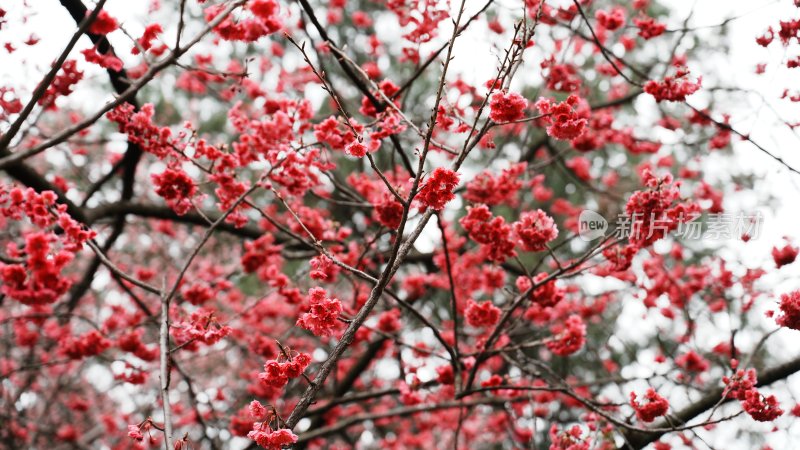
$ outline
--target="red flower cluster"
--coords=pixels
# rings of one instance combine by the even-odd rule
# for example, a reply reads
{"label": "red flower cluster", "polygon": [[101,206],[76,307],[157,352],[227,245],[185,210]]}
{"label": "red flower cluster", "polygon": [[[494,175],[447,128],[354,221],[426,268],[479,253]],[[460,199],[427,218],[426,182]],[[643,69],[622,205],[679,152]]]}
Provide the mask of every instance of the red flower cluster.
{"label": "red flower cluster", "polygon": [[241,258],[241,263],[246,273],[256,273],[261,280],[270,281],[271,286],[283,286],[289,283],[288,277],[280,271],[280,266],[282,262],[281,252],[282,246],[275,244],[275,237],[272,233],[267,233],[255,240],[244,243],[244,253]]}
{"label": "red flower cluster", "polygon": [[[446,8],[442,8],[438,2],[431,1],[419,2],[416,7],[410,7],[404,2],[396,2],[392,1],[387,3],[387,7],[395,12],[398,20],[401,25],[411,25],[411,30],[403,35],[403,38],[413,43],[418,45],[429,41],[438,35],[439,23],[450,16],[449,12]],[[416,13],[412,16],[411,11]]]}
{"label": "red flower cluster", "polygon": [[156,39],[157,35],[163,32],[163,30],[160,24],[151,24],[146,26],[144,31],[139,39],[136,40],[138,45],[133,47],[131,52],[135,55],[140,53],[139,47],[140,48],[146,51],[150,50],[153,46],[153,41]]}
{"label": "red flower cluster", "polygon": [[788,46],[792,39],[794,39],[800,42],[800,19],[793,19],[785,21],[780,21],[779,24],[780,28],[778,32],[779,37],[783,46]]}
{"label": "red flower cluster", "polygon": [[345,153],[352,156],[359,158],[364,157],[367,153],[368,149],[367,146],[362,143],[357,141],[353,141],[345,147]]}
{"label": "red flower cluster", "polygon": [[496,123],[504,123],[511,122],[522,119],[525,114],[525,109],[527,106],[527,100],[517,93],[498,92],[492,95],[489,105],[490,109],[489,118]]}
{"label": "red flower cluster", "polygon": [[445,204],[455,198],[454,191],[459,181],[459,175],[452,170],[439,167],[434,170],[429,178],[424,185],[419,191],[417,197],[425,207],[429,207],[435,210],[440,210],[444,208]]}
{"label": "red flower cluster", "polygon": [[[546,272],[542,272],[533,277],[533,282],[539,286],[533,289],[530,295],[533,302],[543,307],[551,307],[562,301],[565,295],[565,290],[557,285],[556,281],[552,280],[542,283],[548,276]],[[516,281],[517,289],[521,292],[525,292],[532,286],[531,281],[527,276],[519,276]]]}
{"label": "red flower cluster", "polygon": [[122,351],[131,353],[144,361],[154,361],[158,356],[159,351],[156,346],[148,347],[142,342],[143,329],[140,328],[123,334],[117,338],[117,345]]}
{"label": "red flower cluster", "polygon": [[767,47],[773,41],[774,37],[774,30],[770,26],[766,33],[755,38],[757,44],[763,47]]}
{"label": "red flower cluster", "polygon": [[725,376],[721,377],[723,382],[726,386],[724,392],[724,396],[742,401],[746,400],[746,393],[755,388],[757,382],[756,371],[753,369],[744,370],[740,369],[731,377]]}
{"label": "red flower cluster", "polygon": [[110,53],[98,54],[95,46],[81,51],[81,52],[87,62],[99,65],[101,67],[113,70],[114,71],[120,71],[123,67],[122,61],[114,55]]}
{"label": "red flower cluster", "polygon": [[570,159],[565,162],[565,166],[573,172],[577,178],[586,181],[590,181],[592,178],[591,171],[591,161],[587,158],[581,156],[577,156]]}
{"label": "red flower cluster", "polygon": [[[374,96],[379,99],[384,96],[391,99],[401,88],[391,80],[387,79],[380,82],[378,86],[379,90]],[[364,96],[362,99],[361,105],[359,112],[365,116],[374,117],[378,117],[378,110],[368,97]],[[399,105],[399,98],[394,98],[395,105]]]}
{"label": "red flower cluster", "polygon": [[669,407],[669,402],[663,397],[658,394],[653,388],[649,388],[643,397],[648,401],[644,404],[640,404],[637,400],[637,396],[635,392],[630,392],[630,404],[635,411],[637,417],[644,422],[653,422],[656,417],[663,416],[667,411]]}
{"label": "red flower cluster", "polygon": [[401,311],[395,308],[384,312],[380,315],[377,324],[377,328],[382,331],[386,333],[394,333],[402,329],[401,315]]}
{"label": "red flower cluster", "polygon": [[800,289],[794,292],[782,294],[781,299],[780,308],[782,315],[776,319],[777,324],[781,326],[797,330],[800,330]]}
{"label": "red flower cluster", "polygon": [[93,330],[78,337],[68,336],[59,341],[59,347],[61,352],[68,357],[72,359],[81,359],[85,357],[94,356],[100,354],[111,346],[111,342],[107,339],[97,330]]}
{"label": "red flower cluster", "polygon": [[283,362],[276,360],[271,360],[265,363],[264,367],[264,371],[258,374],[259,380],[266,385],[275,388],[281,388],[287,384],[290,379],[300,377],[312,360],[307,353],[299,353],[290,360]]}
{"label": "red flower cluster", "polygon": [[796,259],[800,250],[798,247],[794,247],[788,242],[783,248],[773,247],[771,253],[777,267],[778,268],[793,263]]}
{"label": "red flower cluster", "polygon": [[583,433],[579,425],[573,425],[570,429],[559,432],[557,425],[553,424],[549,431],[549,435],[551,443],[549,450],[589,450],[593,446],[589,437],[582,437]]}
{"label": "red flower cluster", "polygon": [[317,336],[331,336],[338,326],[338,318],[343,308],[340,300],[336,298],[328,298],[325,290],[317,287],[309,290],[309,300],[310,304],[309,311],[303,314],[297,321],[297,325],[310,331]]}
{"label": "red flower cluster", "polygon": [[392,229],[397,229],[402,221],[403,209],[403,205],[392,197],[387,194],[382,202],[377,204],[375,207],[375,214],[377,219],[382,225]]}
{"label": "red flower cluster", "polygon": [[655,21],[656,20],[651,17],[646,16],[642,18],[635,18],[633,21],[635,25],[639,28],[638,35],[646,40],[656,37],[662,34],[666,31],[666,25]]}
{"label": "red flower cluster", "polygon": [[257,400],[252,400],[248,407],[249,412],[253,419],[259,420],[263,420],[267,414],[267,409]]}
{"label": "red flower cluster", "polygon": [[765,422],[774,420],[782,415],[784,411],[780,407],[774,395],[764,396],[754,388],[746,392],[745,399],[742,403],[743,408],[755,421]]}
{"label": "red flower cluster", "polygon": [[[249,18],[233,18],[231,14],[214,27],[214,31],[224,40],[233,41],[253,42],[262,37],[280,30],[283,25],[279,17],[280,7],[276,0],[250,0],[245,7],[252,13],[253,17]],[[208,7],[204,11],[206,22],[212,22],[226,7],[225,3]]]}
{"label": "red flower cluster", "polygon": [[495,387],[500,386],[503,384],[504,380],[500,375],[494,374],[487,379],[481,382],[481,387],[487,388],[488,387]]}
{"label": "red flower cluster", "polygon": [[[388,190],[384,183],[378,176],[370,177],[363,173],[353,173],[346,179],[355,189],[360,194],[369,202],[374,206],[372,215],[374,219],[382,225],[392,229],[397,229],[401,223],[404,209],[403,204],[396,199]],[[384,175],[392,186],[399,191],[405,191],[410,182],[407,176],[401,176],[399,170],[390,172],[386,171]]]}
{"label": "red flower cluster", "polygon": [[668,101],[676,102],[677,101],[685,101],[686,97],[694,93],[700,89],[702,81],[702,77],[698,77],[696,82],[692,82],[686,78],[689,73],[688,70],[682,69],[677,72],[675,76],[667,76],[660,82],[653,80],[647,81],[644,86],[644,91],[654,97],[657,102]]}
{"label": "red flower cluster", "polygon": [[231,333],[232,328],[220,324],[214,315],[214,311],[203,308],[200,308],[192,313],[189,320],[174,323],[170,329],[177,345],[183,345],[188,350],[197,350],[197,341],[208,345],[212,345]]}
{"label": "red flower cluster", "polygon": [[580,350],[585,343],[586,331],[586,327],[579,315],[572,315],[569,316],[562,327],[560,326],[554,328],[553,333],[556,334],[555,339],[551,340],[546,343],[547,347],[554,353],[561,356],[568,356]]}
{"label": "red flower cluster", "polygon": [[9,114],[17,114],[22,111],[23,107],[22,102],[15,95],[14,88],[0,87],[0,120],[6,120]]}
{"label": "red flower cluster", "polygon": [[156,188],[155,191],[158,195],[165,199],[168,205],[179,215],[185,215],[192,207],[192,197],[196,194],[197,190],[196,186],[192,178],[181,169],[168,169],[160,174],[153,174],[151,177]]}
{"label": "red flower cluster", "polygon": [[144,439],[144,435],[142,433],[141,427],[136,425],[128,425],[128,437],[136,441],[141,441]]}
{"label": "red flower cluster", "polygon": [[329,282],[334,282],[336,279],[341,269],[340,266],[336,265],[330,258],[324,255],[318,255],[310,260],[310,265],[312,269],[309,274],[311,279]]}
{"label": "red flower cluster", "polygon": [[61,441],[68,442],[72,442],[77,441],[78,437],[78,431],[73,425],[67,424],[59,427],[56,432],[56,437]]}
{"label": "red flower cluster", "polygon": [[497,307],[493,305],[491,301],[486,301],[479,303],[477,303],[470,299],[465,310],[465,315],[467,323],[472,327],[481,328],[492,326],[499,320],[501,310]]}
{"label": "red flower cluster", "polygon": [[51,243],[56,241],[55,235],[50,233],[39,232],[26,235],[25,252],[27,256],[26,264],[8,264],[0,263],[0,279],[2,283],[0,287],[0,292],[26,305],[46,305],[54,302],[69,289],[72,283],[69,279],[61,276],[61,272],[73,259],[73,254],[66,251],[59,251],[51,256]]}
{"label": "red flower cluster", "polygon": [[584,131],[587,121],[576,109],[581,103],[581,98],[573,94],[568,97],[565,101],[556,103],[551,99],[547,99],[543,98],[537,101],[536,106],[541,115],[547,115],[542,120],[549,125],[546,130],[547,134],[552,137],[557,139],[570,140],[579,137]]}
{"label": "red flower cluster", "polygon": [[[791,40],[798,38],[798,33],[800,33],[800,20],[794,19],[796,20],[782,21],[779,22],[780,28],[778,32],[778,36],[780,39],[781,43],[784,47],[788,46]],[[768,47],[773,42],[775,35],[775,31],[771,25],[764,34],[756,38],[756,43],[761,46]]]}
{"label": "red flower cluster", "polygon": [[555,57],[551,56],[550,58],[541,62],[540,66],[543,70],[543,76],[546,81],[546,88],[561,92],[576,92],[581,86],[582,80],[575,65],[567,63],[556,62]]}
{"label": "red flower cluster", "polygon": [[649,245],[665,236],[669,232],[676,229],[680,223],[692,220],[699,211],[699,206],[694,203],[679,202],[680,198],[680,182],[673,183],[672,176],[668,174],[661,178],[657,177],[647,168],[642,173],[642,177],[645,184],[649,189],[633,193],[626,204],[626,212],[631,218],[631,231],[629,239],[630,244],[642,247]]}
{"label": "red flower cluster", "polygon": [[127,103],[123,103],[107,113],[107,117],[112,121],[117,123],[121,132],[127,134],[129,141],[140,146],[142,149],[155,155],[162,159],[168,156],[172,150],[172,135],[171,130],[167,127],[160,128],[153,124],[152,119],[155,111],[153,104],[146,104],[142,106],[140,111],[136,112],[133,106]]}
{"label": "red flower cluster", "polygon": [[83,72],[78,69],[76,60],[68,60],[63,63],[59,72],[50,84],[42,97],[38,99],[38,104],[42,105],[51,110],[56,109],[55,101],[58,97],[70,95],[74,86],[83,78]]}
{"label": "red flower cluster", "polygon": [[626,16],[624,8],[617,6],[612,8],[610,12],[604,10],[600,10],[595,13],[595,18],[601,26],[608,30],[613,31],[618,29],[624,25]]}
{"label": "red flower cluster", "polygon": [[[103,35],[113,32],[118,28],[118,23],[106,10],[101,10],[89,27],[89,32],[94,34]],[[87,11],[87,15],[89,15],[90,11]]]}
{"label": "red flower cluster", "polygon": [[467,200],[474,203],[483,203],[489,205],[495,205],[503,203],[515,204],[514,197],[522,186],[523,182],[519,179],[525,172],[527,165],[525,162],[513,164],[507,169],[503,170],[500,176],[496,177],[487,170],[480,173],[471,181],[467,185],[467,190],[463,197]]}
{"label": "red flower cluster", "polygon": [[[0,293],[27,305],[46,305],[54,302],[70,288],[72,281],[61,273],[73,259],[75,253],[82,249],[85,241],[94,237],[96,232],[87,230],[67,214],[65,205],[56,203],[57,195],[51,191],[44,191],[40,194],[29,188],[24,190],[17,188],[8,189],[5,185],[0,184],[0,226],[5,226],[5,219],[20,221],[26,218],[37,227],[44,228],[56,225],[64,231],[58,235],[52,232],[32,232],[25,235],[24,252],[15,245],[7,245],[8,256],[21,260],[9,264],[0,262]],[[60,243],[61,249],[53,248],[55,243]]]}
{"label": "red flower cluster", "polygon": [[709,369],[710,365],[708,361],[693,350],[689,350],[689,351],[675,358],[675,363],[680,367],[689,372],[700,373],[707,371]]}
{"label": "red flower cluster", "polygon": [[259,422],[254,424],[254,429],[247,434],[248,438],[252,439],[260,446],[269,450],[279,450],[297,442],[298,436],[287,429],[281,429],[273,430],[267,423]]}
{"label": "red flower cluster", "polygon": [[546,249],[546,244],[556,238],[558,234],[558,229],[553,219],[540,209],[524,212],[520,216],[520,220],[513,223],[512,228],[518,243],[525,251],[534,252],[542,251]]}
{"label": "red flower cluster", "polygon": [[487,258],[491,261],[500,263],[505,261],[508,258],[516,255],[514,248],[515,244],[511,239],[511,226],[506,223],[504,218],[500,216],[494,217],[489,209],[486,205],[479,205],[468,208],[468,214],[460,219],[459,223],[467,231],[470,238],[481,245]]}

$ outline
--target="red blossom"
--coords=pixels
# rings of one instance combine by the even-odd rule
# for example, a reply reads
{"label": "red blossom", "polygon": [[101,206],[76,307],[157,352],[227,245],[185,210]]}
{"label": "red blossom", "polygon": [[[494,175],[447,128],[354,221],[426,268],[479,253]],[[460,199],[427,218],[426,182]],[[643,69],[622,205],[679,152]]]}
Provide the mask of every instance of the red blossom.
{"label": "red blossom", "polygon": [[583,432],[579,425],[574,425],[567,430],[559,431],[557,424],[552,424],[549,433],[551,444],[548,450],[590,450],[592,443],[589,436],[583,437]]}
{"label": "red blossom", "polygon": [[[252,42],[281,29],[283,25],[279,17],[280,9],[277,0],[249,0],[246,6],[253,16],[236,19],[229,15],[214,27],[214,32],[225,40],[234,41]],[[208,6],[204,11],[206,21],[211,22],[221,14],[227,6],[223,4]]]}
{"label": "red blossom", "polygon": [[129,141],[138,145],[144,150],[154,154],[160,158],[165,158],[172,152],[173,142],[171,130],[166,127],[158,127],[151,122],[155,111],[153,104],[144,104],[138,112],[130,103],[123,103],[107,113],[108,118],[119,125],[120,131],[127,134]]}
{"label": "red blossom", "polygon": [[489,171],[485,171],[480,173],[471,181],[467,185],[467,191],[464,195],[465,199],[475,203],[481,203],[492,206],[503,203],[516,204],[515,196],[518,194],[519,189],[523,186],[523,182],[519,179],[525,172],[527,165],[526,163],[517,163],[508,168],[503,170],[500,176],[496,177]]}
{"label": "red blossom", "polygon": [[680,367],[689,372],[700,373],[707,371],[710,366],[709,362],[693,350],[689,350],[689,351],[675,358],[675,363]]}
{"label": "red blossom", "polygon": [[648,168],[642,174],[643,180],[648,189],[633,193],[626,204],[626,212],[632,219],[629,240],[631,244],[641,247],[649,245],[665,236],[669,232],[676,229],[680,223],[691,221],[699,213],[699,207],[696,203],[680,202],[680,182],[674,182],[670,174],[660,178],[655,176]]}
{"label": "red blossom", "polygon": [[737,399],[742,401],[746,399],[746,393],[755,388],[757,381],[756,373],[754,369],[743,370],[739,368],[733,376],[723,376],[722,380],[725,385],[725,397]]}
{"label": "red blossom", "polygon": [[554,339],[547,342],[547,347],[554,353],[561,356],[567,356],[577,352],[582,348],[585,342],[586,332],[586,327],[579,315],[570,315],[565,322],[563,326],[556,327],[554,330]]}
{"label": "red blossom", "polygon": [[745,398],[742,402],[743,409],[756,421],[763,422],[773,421],[782,415],[784,411],[780,407],[774,395],[764,396],[754,388],[745,393]]}
{"label": "red blossom", "polygon": [[494,217],[486,205],[476,205],[478,206],[469,207],[467,215],[460,219],[460,224],[468,233],[470,238],[482,245],[484,249],[487,259],[494,262],[503,262],[508,258],[516,255],[514,248],[514,243],[511,238],[511,226],[506,223],[504,218],[499,216]]}
{"label": "red blossom", "polygon": [[140,427],[136,425],[128,425],[128,437],[129,437],[137,441],[141,441],[145,438],[141,431]]}
{"label": "red blossom", "polygon": [[22,111],[23,107],[22,102],[16,96],[13,88],[4,87],[0,87],[0,120],[5,120],[6,117],[11,114],[17,114]]}
{"label": "red blossom", "polygon": [[644,16],[640,18],[634,18],[633,21],[636,26],[639,30],[638,35],[646,40],[648,40],[661,35],[666,31],[666,25],[655,21],[655,18]]}
{"label": "red blossom", "polygon": [[479,303],[469,300],[465,313],[466,320],[469,325],[478,328],[484,328],[494,325],[499,319],[501,310],[493,305],[491,301],[487,301]]}
{"label": "red blossom", "polygon": [[197,350],[197,342],[207,345],[212,345],[229,335],[232,331],[231,327],[221,324],[212,309],[201,308],[196,310],[190,315],[189,320],[175,322],[171,331],[178,345],[183,345],[189,350]]}
{"label": "red blossom", "polygon": [[264,371],[258,374],[259,380],[265,385],[277,388],[281,388],[285,386],[289,380],[301,376],[311,361],[310,356],[304,353],[299,353],[290,360],[282,362],[275,360],[267,361],[264,366]]}
{"label": "red blossom", "polygon": [[267,414],[267,410],[258,400],[254,400],[248,405],[249,411],[253,419],[258,420],[262,420]]}
{"label": "red blossom", "polygon": [[345,152],[349,155],[359,158],[363,157],[367,154],[368,150],[367,146],[362,143],[357,141],[353,141],[345,147]]}
{"label": "red blossom", "polygon": [[773,247],[771,253],[774,260],[777,268],[787,265],[792,264],[796,259],[800,251],[800,247],[795,247],[790,244],[792,243],[788,243],[781,248],[776,247],[778,246]]}
{"label": "red blossom", "polygon": [[556,305],[564,299],[565,293],[563,289],[558,287],[555,280],[544,281],[550,277],[547,273],[542,272],[533,277],[533,284],[528,276],[521,276],[517,278],[516,283],[517,289],[522,292],[528,291],[535,283],[536,287],[532,289],[530,296],[533,302],[544,307],[551,307]]}
{"label": "red blossom", "polygon": [[558,229],[553,219],[540,209],[524,212],[520,216],[520,220],[513,223],[512,228],[516,239],[519,244],[525,251],[533,252],[544,251],[547,247],[547,243],[558,237]]}
{"label": "red blossom", "polygon": [[401,314],[400,309],[392,309],[381,314],[378,319],[377,328],[386,333],[394,333],[402,329],[402,322],[400,318]]}
{"label": "red blossom", "polygon": [[[118,22],[105,10],[101,10],[89,27],[89,32],[94,34],[103,35],[113,32],[119,27]],[[91,13],[88,11],[87,15]]]}
{"label": "red blossom", "polygon": [[92,330],[78,337],[66,336],[60,343],[60,349],[66,356],[72,359],[79,359],[100,354],[111,346],[111,342],[107,339],[97,330]]}
{"label": "red blossom", "polygon": [[329,298],[323,288],[312,288],[309,292],[309,311],[303,314],[297,321],[297,325],[301,327],[310,330],[315,336],[330,336],[337,328],[339,324],[337,320],[343,309],[340,301],[335,298]]}
{"label": "red blossom", "polygon": [[404,208],[402,204],[387,194],[384,201],[375,206],[375,210],[378,220],[382,225],[387,227],[390,229],[396,229],[401,225]]}
{"label": "red blossom", "polygon": [[773,41],[774,37],[774,32],[772,28],[773,27],[769,27],[766,33],[760,36],[756,37],[756,43],[762,47],[766,47]]}
{"label": "red blossom", "polygon": [[117,72],[122,70],[123,64],[121,60],[112,54],[98,54],[95,47],[94,47],[81,51],[87,62],[97,64],[102,67],[110,69]]}
{"label": "red blossom", "polygon": [[512,92],[498,92],[492,95],[491,100],[489,104],[490,108],[490,119],[497,123],[504,123],[511,122],[522,119],[525,114],[525,109],[527,106],[527,102],[520,94]]}
{"label": "red blossom", "polygon": [[580,98],[575,95],[570,95],[564,102],[555,103],[549,99],[540,99],[535,105],[541,114],[547,116],[543,118],[544,122],[550,124],[547,128],[547,134],[553,138],[567,140],[574,139],[580,136],[583,132],[587,123],[587,119],[581,116],[576,108],[581,104]]}
{"label": "red blossom", "polygon": [[59,97],[65,97],[70,95],[73,91],[75,85],[83,79],[83,72],[78,69],[76,60],[65,60],[58,73],[43,95],[38,100],[38,105],[43,105],[49,109],[56,109],[55,100]]}
{"label": "red blossom", "polygon": [[615,7],[610,10],[612,11],[598,10],[595,14],[595,18],[599,24],[608,30],[613,31],[619,29],[625,22],[625,9],[621,7]]}
{"label": "red blossom", "polygon": [[157,37],[163,30],[160,24],[155,23],[146,26],[144,31],[139,39],[137,39],[137,45],[132,48],[132,54],[136,55],[140,53],[140,48],[145,51],[150,50],[153,46],[153,42]]}
{"label": "red blossom", "polygon": [[688,70],[679,70],[675,76],[667,76],[661,81],[650,80],[645,83],[644,87],[644,91],[654,97],[657,102],[667,101],[674,102],[685,101],[687,96],[691,95],[701,88],[702,77],[698,77],[694,83],[686,78],[689,74]]}
{"label": "red blossom", "polygon": [[644,422],[648,423],[653,421],[658,417],[665,415],[669,407],[668,401],[657,393],[654,389],[650,388],[645,392],[644,399],[648,402],[641,404],[637,401],[637,396],[635,392],[630,392],[630,404],[634,409],[637,417]]}
{"label": "red blossom", "polygon": [[319,255],[310,260],[310,264],[312,269],[309,275],[313,279],[328,282],[334,282],[336,279],[341,269],[334,261],[327,256],[323,255]]}
{"label": "red blossom", "polygon": [[252,431],[248,433],[247,437],[255,441],[259,446],[269,450],[279,450],[298,441],[298,436],[287,429],[280,429],[274,430],[264,423],[255,423]]}
{"label": "red blossom", "polygon": [[800,290],[797,290],[790,293],[785,293],[781,295],[780,308],[782,314],[776,319],[776,323],[781,326],[797,330],[800,330]]}
{"label": "red blossom", "polygon": [[550,58],[539,64],[543,70],[547,88],[553,90],[561,92],[575,92],[582,86],[582,81],[578,73],[578,69],[573,65],[569,63],[564,63],[556,62],[554,55]]}
{"label": "red blossom", "polygon": [[455,172],[451,170],[439,167],[432,172],[425,183],[419,191],[417,197],[424,206],[435,210],[439,210],[443,209],[446,203],[455,198],[453,191],[459,183],[459,175]]}
{"label": "red blossom", "polygon": [[168,205],[180,215],[186,214],[192,207],[192,199],[195,195],[197,190],[196,186],[192,178],[187,174],[181,170],[168,169],[160,174],[156,174],[152,175],[153,182],[156,187],[155,192],[160,196],[166,200]]}

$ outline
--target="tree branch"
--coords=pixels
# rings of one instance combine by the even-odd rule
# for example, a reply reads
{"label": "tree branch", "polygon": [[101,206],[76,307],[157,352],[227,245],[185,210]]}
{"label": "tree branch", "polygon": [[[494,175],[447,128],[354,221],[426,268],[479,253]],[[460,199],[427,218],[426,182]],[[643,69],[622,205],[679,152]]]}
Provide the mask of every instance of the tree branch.
{"label": "tree branch", "polygon": [[[730,402],[733,399],[727,398],[722,400],[723,388],[717,388],[700,399],[660,422],[656,423],[652,427],[661,429],[674,427],[676,421],[681,424],[685,424],[716,405]],[[783,380],[800,371],[800,356],[794,359],[759,373],[757,387],[767,386],[778,381]],[[619,446],[619,450],[627,450],[631,448],[639,450],[656,441],[665,435],[667,431],[656,431],[649,433],[645,433],[628,430],[622,435],[630,445]]]}

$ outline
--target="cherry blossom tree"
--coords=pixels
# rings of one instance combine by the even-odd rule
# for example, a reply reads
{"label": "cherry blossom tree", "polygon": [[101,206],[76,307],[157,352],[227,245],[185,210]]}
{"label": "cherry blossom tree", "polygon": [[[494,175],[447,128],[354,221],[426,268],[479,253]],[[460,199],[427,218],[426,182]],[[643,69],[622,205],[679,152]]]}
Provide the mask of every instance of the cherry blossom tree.
{"label": "cherry blossom tree", "polygon": [[[796,181],[800,173],[784,149],[751,133],[760,109],[800,102],[797,86],[777,86],[779,94],[750,109],[747,88],[729,84],[725,68],[730,24],[750,16],[716,17],[713,25],[698,25],[692,6],[672,8],[655,0],[331,0],[153,0],[137,5],[115,0],[5,3],[0,8],[0,54],[11,63],[0,70],[0,437],[2,448],[114,448],[217,449],[238,448],[473,448],[590,449],[771,448],[767,443],[791,441],[800,406],[792,395],[800,354],[775,342],[800,337],[799,236],[760,235],[761,216],[742,197],[770,208],[751,167],[720,172],[720,160],[768,161],[774,176]],[[800,68],[800,2],[779,1],[790,15],[774,17],[749,41],[754,55],[781,54],[750,69],[770,88],[770,77]],[[798,122],[775,111],[772,127],[793,136]],[[64,36],[41,26],[43,16],[73,30]],[[752,246],[767,240],[769,251]]]}

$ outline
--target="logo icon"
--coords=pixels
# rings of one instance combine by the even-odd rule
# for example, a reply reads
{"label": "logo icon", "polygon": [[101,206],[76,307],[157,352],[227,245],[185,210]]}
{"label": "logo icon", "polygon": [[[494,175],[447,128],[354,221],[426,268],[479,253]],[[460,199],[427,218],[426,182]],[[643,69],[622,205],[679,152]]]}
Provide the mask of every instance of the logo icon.
{"label": "logo icon", "polygon": [[580,213],[579,220],[579,235],[581,239],[588,242],[604,236],[608,228],[608,222],[597,212],[590,210],[584,210]]}

